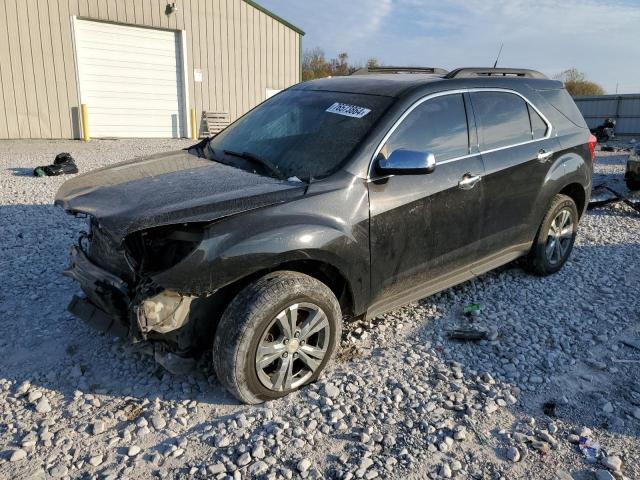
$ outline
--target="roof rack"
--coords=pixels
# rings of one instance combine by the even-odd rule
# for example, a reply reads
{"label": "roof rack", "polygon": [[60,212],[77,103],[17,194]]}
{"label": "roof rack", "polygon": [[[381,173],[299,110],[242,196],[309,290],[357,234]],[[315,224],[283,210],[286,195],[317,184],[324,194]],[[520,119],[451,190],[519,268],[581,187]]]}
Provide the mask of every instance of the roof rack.
{"label": "roof rack", "polygon": [[455,78],[484,77],[519,77],[543,79],[548,79],[545,75],[537,71],[528,69],[506,68],[470,68],[458,68],[448,73],[444,78],[451,79]]}
{"label": "roof rack", "polygon": [[445,75],[448,71],[444,69],[435,67],[405,67],[384,66],[380,67],[367,67],[359,69],[352,73],[351,75],[384,74],[408,73],[409,74],[434,74]]}

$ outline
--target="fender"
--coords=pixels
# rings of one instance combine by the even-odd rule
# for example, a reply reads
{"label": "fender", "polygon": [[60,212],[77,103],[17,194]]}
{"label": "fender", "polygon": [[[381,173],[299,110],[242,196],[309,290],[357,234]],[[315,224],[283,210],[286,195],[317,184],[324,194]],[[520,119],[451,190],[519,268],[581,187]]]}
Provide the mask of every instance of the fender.
{"label": "fender", "polygon": [[586,209],[590,195],[591,187],[592,166],[584,158],[590,158],[590,154],[586,145],[582,145],[562,151],[549,169],[539,193],[531,215],[530,223],[532,230],[531,239],[535,235],[540,224],[546,213],[552,198],[568,186],[572,184],[579,184],[584,188],[586,201],[583,210]]}
{"label": "fender", "polygon": [[573,183],[581,184],[585,192],[585,201],[583,211],[579,214],[583,214],[589,202],[592,188],[593,164],[590,160],[585,161],[585,158],[590,159],[590,153],[586,145],[580,145],[568,151],[563,164],[566,176],[563,188]]}
{"label": "fender", "polygon": [[[369,299],[369,234],[368,201],[359,202],[358,212],[351,209],[348,222],[343,219],[339,212],[312,215],[301,213],[309,210],[307,202],[319,201],[312,195],[298,202],[260,209],[221,220],[209,226],[202,241],[195,251],[173,267],[152,277],[153,281],[162,287],[190,295],[206,295],[258,272],[276,269],[286,263],[300,261],[314,261],[329,265],[338,271],[349,284],[356,311],[364,310]],[[355,205],[342,199],[342,205]],[[322,202],[327,201],[323,195]]]}

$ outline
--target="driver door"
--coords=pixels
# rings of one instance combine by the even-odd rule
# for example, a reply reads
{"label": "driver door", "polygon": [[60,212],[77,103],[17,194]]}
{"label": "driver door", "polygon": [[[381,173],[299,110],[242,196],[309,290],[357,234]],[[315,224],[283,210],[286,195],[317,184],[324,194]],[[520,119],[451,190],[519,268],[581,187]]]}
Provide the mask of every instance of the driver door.
{"label": "driver door", "polygon": [[471,155],[470,145],[477,145],[474,128],[470,129],[467,114],[468,105],[463,94],[446,94],[429,99],[415,107],[397,127],[383,146],[377,159],[387,159],[393,151],[400,149],[434,153],[436,166],[432,173],[383,175],[373,173],[369,186],[370,208],[370,235],[372,304],[369,312],[381,312],[425,296],[449,285],[468,278],[468,265],[478,258],[484,200],[482,180],[484,170],[481,155]]}

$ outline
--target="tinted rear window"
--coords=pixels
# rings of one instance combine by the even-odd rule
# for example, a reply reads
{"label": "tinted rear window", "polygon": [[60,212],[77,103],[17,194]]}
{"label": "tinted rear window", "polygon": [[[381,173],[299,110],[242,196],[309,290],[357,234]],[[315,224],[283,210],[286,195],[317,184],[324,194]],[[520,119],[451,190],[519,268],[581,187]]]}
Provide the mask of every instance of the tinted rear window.
{"label": "tinted rear window", "polygon": [[526,102],[520,97],[514,94],[499,92],[475,92],[470,94],[479,129],[479,137],[482,151],[518,144],[532,139],[531,128]]}
{"label": "tinted rear window", "polygon": [[540,90],[538,91],[545,99],[549,103],[565,117],[574,124],[582,128],[588,128],[580,111],[571,97],[565,89],[552,89],[548,90]]}

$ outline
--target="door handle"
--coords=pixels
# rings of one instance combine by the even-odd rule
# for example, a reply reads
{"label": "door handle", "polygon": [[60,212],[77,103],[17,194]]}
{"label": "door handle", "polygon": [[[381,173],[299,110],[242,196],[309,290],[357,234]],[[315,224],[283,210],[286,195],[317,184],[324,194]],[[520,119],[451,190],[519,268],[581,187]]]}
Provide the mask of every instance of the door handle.
{"label": "door handle", "polygon": [[554,152],[552,151],[546,151],[542,148],[538,153],[537,158],[539,161],[543,163],[550,159]]}
{"label": "door handle", "polygon": [[466,174],[459,182],[458,184],[459,188],[465,190],[469,190],[473,188],[481,179],[482,178],[480,175],[476,175]]}

